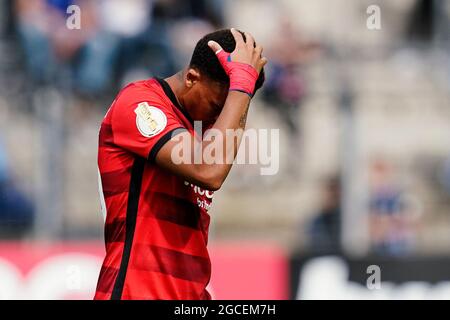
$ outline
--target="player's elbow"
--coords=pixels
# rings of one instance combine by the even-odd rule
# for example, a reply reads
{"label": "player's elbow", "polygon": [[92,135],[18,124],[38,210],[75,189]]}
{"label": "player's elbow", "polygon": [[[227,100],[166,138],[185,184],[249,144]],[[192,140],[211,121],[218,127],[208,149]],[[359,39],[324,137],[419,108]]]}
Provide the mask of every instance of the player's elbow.
{"label": "player's elbow", "polygon": [[222,179],[219,177],[214,177],[214,176],[204,181],[204,188],[210,191],[218,191],[221,187],[224,181],[224,179]]}
{"label": "player's elbow", "polygon": [[207,189],[211,191],[218,191],[221,187],[223,183],[223,181],[219,180],[215,181],[212,181],[212,182],[208,184]]}
{"label": "player's elbow", "polygon": [[204,188],[210,191],[216,191],[220,189],[226,177],[226,176],[221,173],[214,170],[202,170],[199,179],[201,183]]}

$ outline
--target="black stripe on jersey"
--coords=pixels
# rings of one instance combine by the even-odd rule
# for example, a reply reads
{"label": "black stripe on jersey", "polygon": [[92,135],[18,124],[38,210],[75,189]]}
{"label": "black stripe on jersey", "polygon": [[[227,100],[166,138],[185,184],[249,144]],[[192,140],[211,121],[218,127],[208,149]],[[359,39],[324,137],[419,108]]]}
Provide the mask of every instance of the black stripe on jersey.
{"label": "black stripe on jersey", "polygon": [[137,156],[134,161],[131,173],[126,218],[125,241],[122,256],[120,267],[111,296],[111,300],[119,300],[121,299],[126,276],[132,247],[136,223],[140,195],[141,191],[142,179],[145,167],[146,159]]}
{"label": "black stripe on jersey", "polygon": [[193,120],[188,113],[179,103],[174,93],[168,83],[163,79],[159,78],[155,78],[161,86],[163,90],[166,95],[177,108],[181,111],[188,121],[192,124],[194,124]]}
{"label": "black stripe on jersey", "polygon": [[148,158],[151,162],[154,162],[159,151],[164,145],[167,142],[174,136],[175,136],[180,133],[186,131],[187,129],[183,127],[179,127],[169,131],[165,134],[158,140],[150,151]]}

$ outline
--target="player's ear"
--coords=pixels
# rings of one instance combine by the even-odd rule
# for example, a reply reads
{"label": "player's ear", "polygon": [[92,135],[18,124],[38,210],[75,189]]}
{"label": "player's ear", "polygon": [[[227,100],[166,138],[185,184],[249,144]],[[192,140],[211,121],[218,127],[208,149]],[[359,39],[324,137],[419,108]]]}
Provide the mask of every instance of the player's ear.
{"label": "player's ear", "polygon": [[185,79],[185,84],[187,88],[190,88],[201,79],[201,75],[199,71],[197,69],[193,68],[189,68],[187,71]]}

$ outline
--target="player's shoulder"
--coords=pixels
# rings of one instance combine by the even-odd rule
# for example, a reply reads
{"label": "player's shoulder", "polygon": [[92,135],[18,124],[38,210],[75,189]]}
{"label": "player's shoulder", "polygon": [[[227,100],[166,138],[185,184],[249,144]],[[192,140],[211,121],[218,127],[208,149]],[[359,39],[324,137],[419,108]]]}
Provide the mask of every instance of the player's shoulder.
{"label": "player's shoulder", "polygon": [[140,104],[144,102],[157,107],[164,110],[170,108],[170,105],[164,95],[164,92],[158,82],[154,79],[150,79],[146,80],[142,80],[133,82],[124,87],[119,93],[115,101],[115,105],[120,108],[120,106],[127,107]]}

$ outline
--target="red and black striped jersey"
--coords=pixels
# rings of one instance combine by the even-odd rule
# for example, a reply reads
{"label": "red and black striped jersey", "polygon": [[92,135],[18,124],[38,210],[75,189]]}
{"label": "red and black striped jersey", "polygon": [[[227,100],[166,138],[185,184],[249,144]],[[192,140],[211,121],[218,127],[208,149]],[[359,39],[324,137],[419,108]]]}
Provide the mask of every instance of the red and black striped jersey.
{"label": "red and black striped jersey", "polygon": [[213,193],[199,188],[155,164],[155,157],[160,149],[170,138],[183,130],[187,130],[194,134],[193,123],[189,116],[179,105],[169,85],[163,79],[151,79],[130,84],[121,91],[107,113],[100,127],[98,156],[99,184],[102,200],[102,209],[105,214],[105,237],[106,255],[99,276],[95,299],[211,299],[206,287],[210,279],[211,267],[207,249],[208,231],[210,218],[207,211],[211,204]]}

